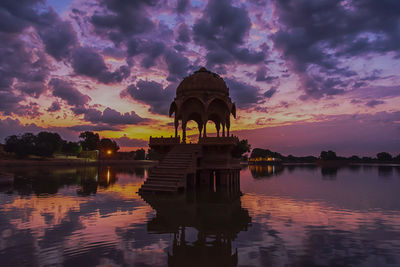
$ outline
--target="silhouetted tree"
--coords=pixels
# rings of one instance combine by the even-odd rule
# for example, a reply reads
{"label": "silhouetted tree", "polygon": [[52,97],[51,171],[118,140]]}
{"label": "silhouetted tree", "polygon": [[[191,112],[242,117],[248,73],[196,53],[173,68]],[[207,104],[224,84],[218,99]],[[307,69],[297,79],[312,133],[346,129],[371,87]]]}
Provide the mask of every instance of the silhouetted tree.
{"label": "silhouetted tree", "polygon": [[147,155],[146,154],[146,159],[151,160],[157,160],[161,157],[160,156],[158,153],[151,149],[149,149]]}
{"label": "silhouetted tree", "polygon": [[391,154],[390,154],[386,152],[381,152],[377,154],[377,159],[381,161],[391,161],[393,159]]}
{"label": "silhouetted tree", "polygon": [[398,155],[392,159],[395,161],[400,162],[400,154]]}
{"label": "silhouetted tree", "polygon": [[114,141],[108,138],[102,138],[100,141],[100,152],[103,154],[108,154],[109,152],[110,151],[114,156],[119,149],[119,148],[118,144]]}
{"label": "silhouetted tree", "polygon": [[69,155],[78,155],[81,151],[82,153],[82,146],[77,142],[66,142],[66,140],[63,144],[62,151],[64,154]]}
{"label": "silhouetted tree", "polygon": [[283,157],[280,153],[274,152],[267,149],[254,148],[250,156],[251,158],[264,157],[270,157],[282,159]]}
{"label": "silhouetted tree", "polygon": [[320,158],[323,160],[333,160],[337,159],[337,157],[336,153],[330,150],[328,151],[322,151],[320,155]]}
{"label": "silhouetted tree", "polygon": [[234,148],[232,152],[232,156],[237,158],[241,158],[241,156],[245,153],[250,152],[251,145],[249,144],[247,139],[242,139],[244,140],[240,140],[239,142]]}
{"label": "silhouetted tree", "polygon": [[360,161],[361,160],[360,157],[359,157],[355,155],[354,155],[350,157],[349,156],[349,160],[353,161],[354,162]]}
{"label": "silhouetted tree", "polygon": [[85,132],[80,133],[79,138],[83,140],[79,141],[82,146],[83,150],[98,150],[100,147],[100,140],[99,135],[89,131],[85,131]]}
{"label": "silhouetted tree", "polygon": [[35,150],[36,141],[37,137],[34,134],[30,133],[26,133],[24,134],[19,136],[15,135],[10,136],[6,138],[5,147],[5,151],[12,153],[14,153],[20,158],[26,157],[30,155],[34,154]]}
{"label": "silhouetted tree", "polygon": [[36,139],[35,150],[35,154],[42,157],[48,157],[52,156],[55,152],[60,152],[62,147],[63,141],[58,133],[45,132],[41,132],[37,135]]}
{"label": "silhouetted tree", "polygon": [[145,158],[145,150],[143,149],[138,149],[140,150],[136,150],[135,160],[144,160]]}

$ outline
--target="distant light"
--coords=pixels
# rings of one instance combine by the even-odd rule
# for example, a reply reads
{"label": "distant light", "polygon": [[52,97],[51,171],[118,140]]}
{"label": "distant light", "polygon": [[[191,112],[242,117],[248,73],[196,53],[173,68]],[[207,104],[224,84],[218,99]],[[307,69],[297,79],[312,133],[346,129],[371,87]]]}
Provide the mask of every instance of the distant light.
{"label": "distant light", "polygon": [[112,151],[111,150],[107,150],[107,154],[110,155],[112,154]]}

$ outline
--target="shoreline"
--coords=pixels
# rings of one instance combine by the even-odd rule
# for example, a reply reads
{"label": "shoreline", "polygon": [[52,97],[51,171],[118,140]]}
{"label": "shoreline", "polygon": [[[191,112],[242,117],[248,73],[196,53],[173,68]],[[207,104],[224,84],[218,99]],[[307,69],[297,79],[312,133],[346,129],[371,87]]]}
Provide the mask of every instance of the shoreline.
{"label": "shoreline", "polygon": [[68,159],[44,159],[32,160],[26,159],[28,160],[0,160],[0,167],[37,167],[48,166],[71,167],[98,166],[110,165],[111,166],[125,165],[136,166],[146,166],[144,167],[156,165],[159,162],[155,160],[111,160],[113,159],[94,161],[96,160],[90,160]]}

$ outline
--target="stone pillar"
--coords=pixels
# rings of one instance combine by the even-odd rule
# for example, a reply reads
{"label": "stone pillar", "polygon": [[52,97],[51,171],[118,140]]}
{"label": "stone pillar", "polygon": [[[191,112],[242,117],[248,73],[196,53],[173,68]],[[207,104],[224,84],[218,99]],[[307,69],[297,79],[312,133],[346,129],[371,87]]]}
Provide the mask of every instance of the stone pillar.
{"label": "stone pillar", "polygon": [[199,137],[199,142],[202,134],[203,123],[202,125],[202,123],[198,123]]}
{"label": "stone pillar", "polygon": [[228,186],[229,188],[229,171],[224,170],[220,170],[219,172],[220,176],[220,183],[221,187],[227,188]]}
{"label": "stone pillar", "polygon": [[201,188],[207,188],[211,186],[210,182],[210,178],[211,172],[208,170],[201,170],[199,177],[200,179],[199,183]]}
{"label": "stone pillar", "polygon": [[175,138],[177,138],[178,134],[178,130],[179,122],[177,118],[175,117],[174,123],[175,129]]}
{"label": "stone pillar", "polygon": [[222,136],[225,137],[225,123],[222,123]]}
{"label": "stone pillar", "polygon": [[217,137],[221,136],[220,135],[219,133],[220,131],[220,123],[216,123]]}
{"label": "stone pillar", "polygon": [[203,137],[207,137],[206,130],[207,120],[204,124],[204,130]]}
{"label": "stone pillar", "polygon": [[186,121],[182,121],[182,143],[186,143],[186,126],[187,122]]}

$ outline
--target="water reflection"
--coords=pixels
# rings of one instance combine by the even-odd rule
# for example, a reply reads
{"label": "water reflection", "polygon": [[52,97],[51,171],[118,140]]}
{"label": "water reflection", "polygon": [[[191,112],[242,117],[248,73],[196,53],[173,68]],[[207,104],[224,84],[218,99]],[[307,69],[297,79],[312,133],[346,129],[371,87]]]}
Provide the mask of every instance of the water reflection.
{"label": "water reflection", "polygon": [[185,195],[140,196],[136,193],[147,175],[148,170],[141,168],[122,167],[7,170],[11,178],[0,181],[0,248],[0,266],[253,266],[398,266],[400,262],[400,199],[397,192],[400,187],[400,168],[396,166],[346,166],[330,171],[310,165],[306,166],[288,166],[270,171],[266,168],[246,168],[241,171],[241,191],[195,192]]}
{"label": "water reflection", "polygon": [[252,174],[253,178],[268,178],[274,176],[278,176],[284,169],[285,168],[281,165],[249,165],[248,167]]}
{"label": "water reflection", "polygon": [[238,255],[237,250],[232,250],[232,242],[236,239],[239,232],[247,230],[251,220],[247,210],[241,207],[240,192],[233,193],[220,191],[222,192],[200,192],[177,196],[164,196],[144,195],[143,198],[156,212],[156,216],[147,223],[147,232],[156,234],[165,233],[173,234],[173,241],[168,250],[168,266],[237,266],[238,260]]}

